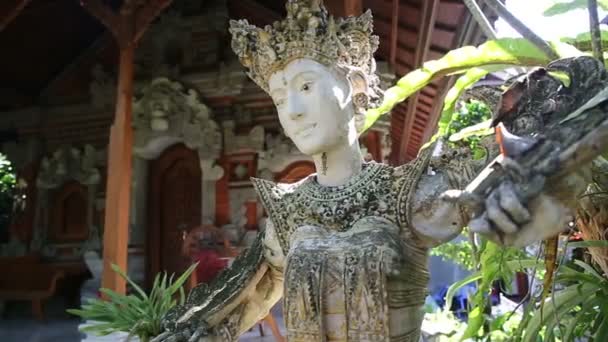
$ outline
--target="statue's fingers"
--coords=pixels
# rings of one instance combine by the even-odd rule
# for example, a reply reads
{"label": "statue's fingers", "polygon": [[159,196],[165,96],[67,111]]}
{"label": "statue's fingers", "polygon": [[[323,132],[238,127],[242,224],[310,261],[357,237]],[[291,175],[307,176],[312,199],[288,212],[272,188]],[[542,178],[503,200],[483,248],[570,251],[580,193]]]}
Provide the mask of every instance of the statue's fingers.
{"label": "statue's fingers", "polygon": [[516,193],[513,183],[509,182],[505,182],[500,185],[499,189],[500,201],[499,199],[500,206],[512,219],[516,223],[521,225],[530,221],[531,217],[530,212],[524,207]]}
{"label": "statue's fingers", "polygon": [[470,230],[475,233],[484,234],[486,235],[494,233],[492,229],[491,225],[488,219],[488,215],[485,211],[482,215],[471,220],[468,225]]}
{"label": "statue's fingers", "polygon": [[182,341],[181,334],[173,334],[167,337],[167,338],[162,341],[164,342],[180,342]]}
{"label": "statue's fingers", "polygon": [[519,230],[518,227],[507,214],[503,210],[499,203],[496,193],[493,193],[486,202],[486,210],[489,219],[499,231],[507,234],[511,234],[515,233]]}
{"label": "statue's fingers", "polygon": [[188,341],[189,342],[197,342],[206,332],[206,331],[205,327],[201,327],[197,328]]}
{"label": "statue's fingers", "polygon": [[521,166],[518,162],[513,159],[506,157],[504,157],[500,163],[505,170],[512,176],[519,180],[521,180],[525,179],[526,171]]}
{"label": "statue's fingers", "polygon": [[165,341],[165,339],[169,337],[172,333],[171,331],[165,331],[151,340],[149,341],[152,342],[158,342]]}

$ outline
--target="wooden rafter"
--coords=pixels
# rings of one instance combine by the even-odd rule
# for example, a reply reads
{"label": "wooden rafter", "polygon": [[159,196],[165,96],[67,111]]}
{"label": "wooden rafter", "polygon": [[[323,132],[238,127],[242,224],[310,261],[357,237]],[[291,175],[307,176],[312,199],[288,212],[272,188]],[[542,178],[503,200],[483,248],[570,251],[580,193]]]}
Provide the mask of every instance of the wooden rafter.
{"label": "wooden rafter", "polygon": [[81,6],[97,19],[101,23],[112,33],[115,38],[121,34],[118,30],[120,26],[120,22],[119,18],[109,7],[99,0],[81,0]]}
{"label": "wooden rafter", "polygon": [[[443,105],[443,101],[449,90],[454,84],[456,80],[454,76],[447,78],[443,78],[437,91],[431,112],[431,116],[426,126],[422,141],[425,142],[435,133]],[[473,44],[482,40],[484,34],[482,30],[479,29],[479,25],[469,13],[455,35],[455,40],[452,46],[461,46]],[[483,6],[482,8],[485,13],[485,9]]]}
{"label": "wooden rafter", "polygon": [[139,41],[147,29],[150,25],[160,14],[164,10],[171,4],[172,0],[152,0],[143,8],[139,10],[135,13],[135,41]]}
{"label": "wooden rafter", "polygon": [[399,27],[399,14],[400,0],[392,0],[392,12],[391,25],[390,38],[389,61],[389,65],[396,71],[396,62],[398,41]]}
{"label": "wooden rafter", "polygon": [[0,12],[0,31],[3,31],[19,14],[31,0],[15,0],[14,3],[6,5],[6,3],[0,7],[1,11]]}
{"label": "wooden rafter", "polygon": [[[418,31],[418,36],[414,60],[414,68],[419,68],[424,62],[430,46],[434,25],[439,4],[439,0],[428,0],[422,2],[422,8],[421,13],[422,19]],[[402,163],[406,161],[406,153],[409,140],[415,119],[417,106],[418,102],[419,93],[418,91],[407,99],[407,107],[404,125],[400,142],[399,152],[399,162]]]}

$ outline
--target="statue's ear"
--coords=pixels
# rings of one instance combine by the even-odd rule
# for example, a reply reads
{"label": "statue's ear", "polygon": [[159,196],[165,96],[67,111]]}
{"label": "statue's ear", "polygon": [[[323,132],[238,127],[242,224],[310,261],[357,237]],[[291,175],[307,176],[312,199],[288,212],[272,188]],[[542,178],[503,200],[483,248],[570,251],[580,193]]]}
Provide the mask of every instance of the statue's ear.
{"label": "statue's ear", "polygon": [[361,93],[365,94],[369,94],[369,84],[366,75],[362,71],[358,70],[351,70],[348,75],[348,79],[350,84],[352,88],[352,93],[353,95]]}

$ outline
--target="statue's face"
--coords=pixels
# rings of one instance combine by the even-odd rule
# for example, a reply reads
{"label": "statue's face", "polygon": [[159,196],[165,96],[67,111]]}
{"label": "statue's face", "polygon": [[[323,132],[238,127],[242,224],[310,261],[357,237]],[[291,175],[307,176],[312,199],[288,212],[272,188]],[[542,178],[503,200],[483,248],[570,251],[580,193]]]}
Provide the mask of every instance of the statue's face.
{"label": "statue's face", "polygon": [[269,91],[277,108],[280,121],[286,135],[292,139],[296,146],[301,152],[310,156],[329,151],[343,144],[352,143],[357,137],[353,116],[353,107],[351,101],[351,92],[347,81],[324,65],[309,59],[298,59],[291,62],[283,69],[270,76],[269,83]]}

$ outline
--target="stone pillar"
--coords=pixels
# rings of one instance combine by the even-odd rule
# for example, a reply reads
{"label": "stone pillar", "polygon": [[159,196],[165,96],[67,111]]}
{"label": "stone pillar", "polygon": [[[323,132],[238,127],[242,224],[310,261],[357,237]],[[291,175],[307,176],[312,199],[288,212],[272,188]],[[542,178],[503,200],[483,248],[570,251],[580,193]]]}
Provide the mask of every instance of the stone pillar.
{"label": "stone pillar", "polygon": [[202,218],[202,223],[206,223],[208,222],[215,223],[216,205],[216,182],[224,176],[224,170],[220,165],[216,165],[214,160],[206,159],[202,159],[200,163],[202,175],[201,189],[202,203]]}

